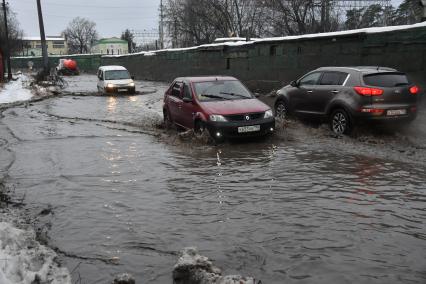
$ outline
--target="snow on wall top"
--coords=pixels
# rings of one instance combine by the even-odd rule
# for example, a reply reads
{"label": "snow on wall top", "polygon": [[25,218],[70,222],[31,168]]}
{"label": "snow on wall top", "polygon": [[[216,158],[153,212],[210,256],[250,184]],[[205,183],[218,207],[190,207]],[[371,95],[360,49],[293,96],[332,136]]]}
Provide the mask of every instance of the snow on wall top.
{"label": "snow on wall top", "polygon": [[216,42],[220,42],[235,41],[245,41],[246,39],[247,38],[237,37],[229,37],[225,38],[217,38],[213,41]]}
{"label": "snow on wall top", "polygon": [[303,39],[307,39],[327,37],[335,37],[356,34],[364,33],[368,34],[381,33],[393,31],[404,30],[422,27],[426,27],[426,22],[416,23],[418,24],[408,25],[393,26],[383,27],[378,27],[358,29],[352,30],[333,32],[325,33],[309,34],[294,36],[277,37],[256,39],[252,39],[248,41],[243,40],[239,41],[234,40],[226,42],[215,43],[183,48],[164,49],[155,51],[143,52],[135,53],[131,54],[117,55],[106,55],[102,57],[120,57],[137,55],[141,55],[150,56],[155,55],[159,53],[171,51],[186,51],[205,48],[211,47],[226,46],[239,46],[250,45],[256,43],[276,41],[287,41]]}
{"label": "snow on wall top", "polygon": [[309,34],[297,36],[276,37],[270,38],[263,38],[259,40],[254,41],[281,41],[288,40],[317,38],[318,37],[327,37],[347,35],[362,33],[370,34],[387,32],[394,31],[403,30],[421,27],[426,27],[426,22],[421,22],[423,23],[419,23],[411,25],[402,25],[396,26],[378,27],[358,29],[343,31],[324,33],[313,34]]}

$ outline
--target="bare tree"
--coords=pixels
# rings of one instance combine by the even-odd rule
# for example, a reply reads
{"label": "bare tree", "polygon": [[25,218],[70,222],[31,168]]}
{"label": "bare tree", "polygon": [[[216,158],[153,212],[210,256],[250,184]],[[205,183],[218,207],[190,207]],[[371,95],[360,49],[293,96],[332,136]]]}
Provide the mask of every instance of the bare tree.
{"label": "bare tree", "polygon": [[379,26],[383,25],[381,20],[383,17],[383,13],[385,12],[383,7],[377,4],[373,4],[368,7],[357,9],[352,9],[347,11],[347,15],[345,23],[347,29],[357,29],[362,28]]}
{"label": "bare tree", "polygon": [[214,13],[210,8],[211,6],[208,0],[169,0],[165,7],[166,29],[171,38],[172,46],[176,47],[181,46],[188,46],[196,44],[202,44],[211,42],[216,36],[219,33],[220,29],[217,24]]}
{"label": "bare tree", "polygon": [[167,0],[164,13],[167,33],[174,47],[181,47],[204,44],[213,42],[216,38],[233,36],[248,37],[281,36],[335,31],[347,28],[378,26],[401,22],[410,23],[417,21],[421,17],[420,0],[404,0],[397,10],[390,7],[382,7],[375,5],[358,10],[344,11],[338,1],[330,0]]}
{"label": "bare tree", "polygon": [[134,34],[128,29],[127,29],[123,32],[122,33],[121,38],[122,40],[126,40],[128,43],[128,53],[133,53],[135,51],[136,47],[136,43],[134,41]]}
{"label": "bare tree", "polygon": [[[11,10],[9,6],[6,6],[7,13],[8,17],[8,30],[9,40],[10,54],[18,54],[18,52],[22,50],[22,40],[23,32],[20,27],[19,22],[17,21],[15,13]],[[5,50],[6,39],[3,12],[0,12],[0,49]],[[2,8],[0,8],[0,11],[2,11]]]}
{"label": "bare tree", "polygon": [[231,28],[233,31],[237,31],[237,35],[243,37],[260,36],[264,34],[265,30],[269,23],[265,21],[270,10],[267,7],[267,1],[263,0],[232,0],[231,13],[230,17],[232,24]]}
{"label": "bare tree", "polygon": [[332,0],[267,0],[268,5],[272,11],[270,14],[269,22],[271,25],[271,32],[273,36],[286,35],[296,35],[310,33],[327,32],[339,30],[340,19],[338,18],[339,12],[336,10]]}
{"label": "bare tree", "polygon": [[67,28],[64,32],[65,37],[67,42],[70,53],[88,53],[93,45],[96,41],[98,37],[98,34],[96,30],[96,24],[87,19],[78,17],[72,20],[69,24]]}
{"label": "bare tree", "polygon": [[422,20],[423,12],[423,6],[422,1],[406,0],[404,0],[400,5],[397,11],[398,24],[413,24]]}
{"label": "bare tree", "polygon": [[197,44],[209,43],[213,41],[218,37],[240,36],[244,37],[259,36],[263,34],[264,30],[267,26],[264,19],[267,9],[265,5],[265,0],[168,0],[165,6],[165,15],[166,29],[172,40],[172,46],[187,46]]}

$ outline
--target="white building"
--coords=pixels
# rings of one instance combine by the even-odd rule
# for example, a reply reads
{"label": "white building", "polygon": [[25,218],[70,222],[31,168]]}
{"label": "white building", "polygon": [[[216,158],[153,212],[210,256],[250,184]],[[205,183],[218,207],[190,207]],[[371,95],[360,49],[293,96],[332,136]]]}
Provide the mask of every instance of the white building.
{"label": "white building", "polygon": [[92,53],[97,53],[111,55],[116,55],[127,54],[128,52],[128,42],[125,40],[120,39],[116,37],[111,37],[113,38],[104,38],[99,40],[92,48]]}

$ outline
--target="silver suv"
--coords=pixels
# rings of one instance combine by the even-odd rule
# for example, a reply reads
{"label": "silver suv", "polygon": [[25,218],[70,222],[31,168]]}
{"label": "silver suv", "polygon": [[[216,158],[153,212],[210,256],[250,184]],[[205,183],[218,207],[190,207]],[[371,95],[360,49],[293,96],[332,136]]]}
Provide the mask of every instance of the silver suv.
{"label": "silver suv", "polygon": [[400,121],[411,122],[416,118],[418,101],[419,88],[410,81],[405,74],[394,69],[382,67],[361,66],[363,67],[322,67],[308,73],[299,79],[292,82],[278,91],[275,103],[275,113],[277,117],[284,117],[292,114],[309,118],[325,120],[329,122],[331,130],[337,134],[349,134],[355,124],[361,121]]}

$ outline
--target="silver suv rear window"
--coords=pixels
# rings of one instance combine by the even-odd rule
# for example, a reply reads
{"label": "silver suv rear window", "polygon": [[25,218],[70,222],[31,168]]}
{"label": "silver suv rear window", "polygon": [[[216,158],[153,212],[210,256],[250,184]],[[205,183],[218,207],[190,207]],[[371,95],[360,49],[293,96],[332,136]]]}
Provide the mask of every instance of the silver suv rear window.
{"label": "silver suv rear window", "polygon": [[370,86],[385,87],[395,87],[400,86],[409,85],[409,83],[408,79],[405,74],[401,73],[376,73],[374,74],[364,75],[363,79],[365,84]]}

